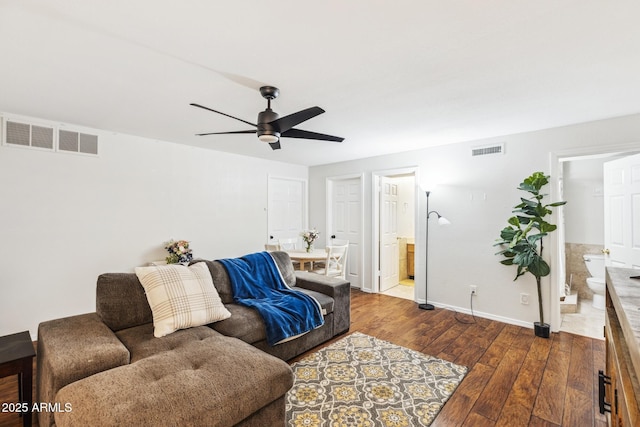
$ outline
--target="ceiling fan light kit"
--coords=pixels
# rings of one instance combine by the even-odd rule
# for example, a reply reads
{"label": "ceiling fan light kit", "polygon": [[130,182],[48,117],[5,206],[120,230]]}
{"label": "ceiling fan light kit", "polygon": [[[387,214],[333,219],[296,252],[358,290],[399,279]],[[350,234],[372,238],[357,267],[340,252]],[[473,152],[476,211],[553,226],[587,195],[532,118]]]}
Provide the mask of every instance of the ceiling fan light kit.
{"label": "ceiling fan light kit", "polygon": [[279,94],[279,89],[272,86],[264,86],[260,88],[260,93],[263,98],[267,99],[267,108],[258,114],[257,124],[252,123],[230,115],[192,102],[190,105],[232,118],[257,128],[254,130],[246,130],[226,132],[215,132],[196,134],[200,136],[226,134],[237,134],[256,133],[260,141],[268,143],[273,150],[280,149],[280,138],[283,137],[318,140],[334,142],[342,142],[345,138],[313,132],[293,128],[297,125],[316,116],[325,112],[322,108],[316,106],[305,109],[287,116],[281,117],[271,109],[271,100],[276,98]]}
{"label": "ceiling fan light kit", "polygon": [[268,143],[274,143],[278,141],[279,141],[279,135],[278,133],[272,134],[268,134],[264,133],[258,136],[258,137],[260,141]]}

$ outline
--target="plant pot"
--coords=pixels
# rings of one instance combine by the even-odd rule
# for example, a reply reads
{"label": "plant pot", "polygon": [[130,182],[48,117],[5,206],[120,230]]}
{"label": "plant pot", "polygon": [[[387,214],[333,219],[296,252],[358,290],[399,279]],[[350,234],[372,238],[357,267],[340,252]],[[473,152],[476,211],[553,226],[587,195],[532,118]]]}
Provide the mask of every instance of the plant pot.
{"label": "plant pot", "polygon": [[544,338],[549,338],[550,334],[550,325],[546,323],[534,322],[534,326],[535,336],[541,337]]}

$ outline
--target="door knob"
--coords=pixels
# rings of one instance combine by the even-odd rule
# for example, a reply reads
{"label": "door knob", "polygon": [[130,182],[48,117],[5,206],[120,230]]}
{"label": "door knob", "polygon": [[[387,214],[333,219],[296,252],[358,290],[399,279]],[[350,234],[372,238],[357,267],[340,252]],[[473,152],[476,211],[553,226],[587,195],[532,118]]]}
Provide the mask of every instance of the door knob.
{"label": "door knob", "polygon": [[601,252],[604,254],[608,255],[610,254],[610,250],[608,249],[603,249]]}

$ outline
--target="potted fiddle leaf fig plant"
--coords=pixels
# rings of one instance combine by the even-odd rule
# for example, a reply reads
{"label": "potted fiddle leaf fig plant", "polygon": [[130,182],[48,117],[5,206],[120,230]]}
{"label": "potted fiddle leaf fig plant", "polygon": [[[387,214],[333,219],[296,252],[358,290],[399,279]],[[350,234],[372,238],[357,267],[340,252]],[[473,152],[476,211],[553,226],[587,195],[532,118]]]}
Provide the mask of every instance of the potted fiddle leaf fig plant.
{"label": "potted fiddle leaf fig plant", "polygon": [[555,230],[557,226],[546,221],[545,217],[553,212],[551,208],[565,205],[566,201],[556,202],[545,204],[543,200],[546,195],[541,193],[541,188],[548,184],[549,176],[541,172],[535,172],[521,183],[518,188],[531,194],[528,198],[521,197],[521,203],[515,206],[513,211],[514,215],[508,219],[508,225],[500,231],[500,237],[494,246],[499,246],[503,249],[495,254],[505,257],[500,262],[504,265],[517,265],[517,272],[514,281],[529,272],[536,279],[539,314],[540,322],[534,322],[535,336],[549,338],[550,325],[544,322],[544,317],[542,299],[541,278],[550,274],[550,267],[543,257],[543,238]]}

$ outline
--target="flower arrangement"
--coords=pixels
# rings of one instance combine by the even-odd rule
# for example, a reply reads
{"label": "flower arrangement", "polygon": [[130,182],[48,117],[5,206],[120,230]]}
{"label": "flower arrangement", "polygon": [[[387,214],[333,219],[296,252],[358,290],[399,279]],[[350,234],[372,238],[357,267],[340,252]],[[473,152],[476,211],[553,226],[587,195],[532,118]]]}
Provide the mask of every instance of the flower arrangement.
{"label": "flower arrangement", "polygon": [[185,240],[181,240],[175,241],[173,239],[165,243],[165,248],[170,254],[166,259],[167,264],[171,264],[184,263],[190,262],[193,258],[192,251],[189,247],[189,242]]}
{"label": "flower arrangement", "polygon": [[305,242],[306,248],[305,247],[306,252],[310,252],[312,251],[313,243],[319,236],[320,233],[314,228],[314,229],[301,232],[301,236],[304,242]]}

